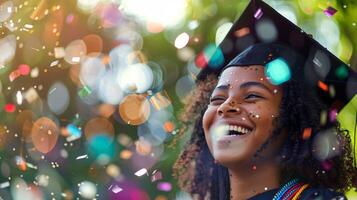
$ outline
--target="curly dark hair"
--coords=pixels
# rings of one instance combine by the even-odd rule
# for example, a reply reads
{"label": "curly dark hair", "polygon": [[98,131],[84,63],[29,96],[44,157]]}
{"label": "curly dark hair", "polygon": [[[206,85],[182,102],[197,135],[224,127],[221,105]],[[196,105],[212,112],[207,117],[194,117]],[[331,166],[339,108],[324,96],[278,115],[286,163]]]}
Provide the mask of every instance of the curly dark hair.
{"label": "curly dark hair", "polygon": [[[281,133],[283,129],[289,133],[287,138],[283,144],[279,155],[278,155],[282,176],[280,182],[282,184],[296,177],[308,183],[313,187],[321,186],[334,189],[339,192],[345,192],[353,187],[357,187],[357,170],[353,163],[351,139],[347,130],[341,130],[338,121],[331,127],[327,127],[320,123],[320,113],[324,111],[327,106],[322,103],[315,94],[307,94],[307,92],[299,82],[298,78],[294,77],[282,85],[283,89],[283,95],[280,108],[280,114],[277,120],[273,136],[261,147],[260,151],[262,150]],[[228,169],[214,162],[214,159],[209,150],[206,142],[202,124],[202,119],[205,111],[209,103],[209,98],[218,80],[217,75],[209,75],[203,80],[198,81],[195,90],[187,97],[185,108],[180,115],[181,126],[180,137],[189,134],[191,135],[173,168],[173,174],[176,178],[180,187],[185,191],[189,193],[196,199],[216,199],[225,200],[230,198],[230,186]],[[316,135],[327,128],[334,130],[340,150],[338,154],[323,161],[317,159],[314,155],[314,147],[313,142]],[[307,138],[302,136],[305,128],[312,128],[311,136]],[[332,167],[327,170],[322,163],[327,163]]]}

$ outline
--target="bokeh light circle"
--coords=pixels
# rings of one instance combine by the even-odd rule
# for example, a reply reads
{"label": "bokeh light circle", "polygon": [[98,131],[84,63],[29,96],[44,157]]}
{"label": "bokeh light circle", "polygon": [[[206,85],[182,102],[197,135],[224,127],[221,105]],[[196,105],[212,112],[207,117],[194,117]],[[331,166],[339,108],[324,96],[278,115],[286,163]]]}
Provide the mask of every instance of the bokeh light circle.
{"label": "bokeh light circle", "polygon": [[145,64],[141,63],[137,63],[127,67],[122,71],[119,74],[117,80],[121,88],[126,92],[130,92],[143,93],[148,90],[151,86],[153,82],[153,74],[151,69]]}
{"label": "bokeh light circle", "polygon": [[112,138],[114,137],[115,130],[114,132],[114,127],[110,121],[108,119],[104,118],[101,118],[97,117],[99,118],[94,118],[87,122],[84,128],[84,132],[85,136],[89,141],[90,139],[90,138],[98,134],[105,134]]}
{"label": "bokeh light circle", "polygon": [[282,58],[277,58],[267,64],[266,63],[265,74],[266,76],[271,83],[275,85],[279,85],[289,80],[291,76],[291,74],[289,66],[286,61]]}
{"label": "bokeh light circle", "polygon": [[65,58],[64,56],[65,61],[69,63],[70,64],[77,64],[81,62],[83,58],[87,53],[87,48],[85,42],[82,40],[75,40],[70,43],[69,43],[65,49]]}
{"label": "bokeh light circle", "polygon": [[99,82],[99,81],[101,77],[105,72],[105,66],[102,61],[99,57],[86,57],[82,63],[81,62],[81,67],[79,75],[80,79],[81,80],[83,84],[92,88],[95,88]]}
{"label": "bokeh light circle", "polygon": [[32,142],[37,150],[42,153],[47,153],[52,150],[55,146],[57,142],[59,134],[59,130],[56,124],[50,119],[46,117],[42,117],[35,121],[31,130],[31,134]]}
{"label": "bokeh light circle", "polygon": [[119,106],[119,113],[123,121],[124,121],[128,124],[134,125],[138,125],[144,123],[148,118],[150,114],[150,105],[148,101],[144,95],[136,94],[132,94],[130,95],[129,95],[124,98]]}
{"label": "bokeh light circle", "polygon": [[59,115],[66,111],[69,105],[70,101],[70,96],[67,88],[64,84],[60,82],[56,82],[49,88],[47,96],[47,102],[49,107],[51,111],[58,115]]}
{"label": "bokeh light circle", "polygon": [[95,198],[97,192],[97,188],[96,188],[95,184],[89,181],[84,181],[78,184],[79,185],[79,189],[78,193],[84,198],[88,199],[92,199]]}

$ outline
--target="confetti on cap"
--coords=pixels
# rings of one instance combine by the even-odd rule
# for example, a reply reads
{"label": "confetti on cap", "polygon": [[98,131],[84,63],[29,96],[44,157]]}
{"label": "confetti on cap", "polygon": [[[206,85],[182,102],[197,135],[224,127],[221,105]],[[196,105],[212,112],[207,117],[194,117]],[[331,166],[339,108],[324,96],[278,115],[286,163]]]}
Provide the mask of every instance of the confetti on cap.
{"label": "confetti on cap", "polygon": [[330,6],[324,10],[325,15],[329,16],[327,17],[331,17],[338,11],[336,9]]}

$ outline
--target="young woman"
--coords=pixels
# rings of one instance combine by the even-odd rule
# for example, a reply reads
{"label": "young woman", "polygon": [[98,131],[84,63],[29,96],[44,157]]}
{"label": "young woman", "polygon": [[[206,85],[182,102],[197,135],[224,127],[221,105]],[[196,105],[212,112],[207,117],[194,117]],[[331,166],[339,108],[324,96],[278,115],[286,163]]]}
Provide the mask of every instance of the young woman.
{"label": "young woman", "polygon": [[[192,134],[184,150],[175,164],[174,169],[179,181],[179,185],[196,199],[232,199],[236,200],[247,199],[252,200],[265,199],[345,199],[343,192],[357,186],[356,177],[357,172],[354,166],[351,151],[351,143],[348,131],[340,129],[337,120],[328,128],[321,123],[321,113],[325,109],[324,104],[314,93],[310,92],[303,80],[300,66],[303,59],[293,50],[281,44],[266,43],[253,45],[240,54],[221,70],[219,77],[212,75],[198,82],[197,88],[190,97],[185,112],[181,115],[184,126],[183,132],[187,131]],[[269,72],[269,67],[288,66],[292,74],[285,80],[274,77],[274,73]]]}

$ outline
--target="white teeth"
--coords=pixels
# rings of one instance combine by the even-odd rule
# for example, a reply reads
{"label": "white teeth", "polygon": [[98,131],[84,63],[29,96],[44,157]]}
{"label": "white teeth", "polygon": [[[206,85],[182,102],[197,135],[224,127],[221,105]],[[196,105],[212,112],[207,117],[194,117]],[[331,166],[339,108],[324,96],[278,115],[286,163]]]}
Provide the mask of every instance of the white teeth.
{"label": "white teeth", "polygon": [[244,128],[240,126],[232,125],[225,125],[224,130],[229,131],[235,131],[240,132],[245,134],[251,132],[246,128]]}
{"label": "white teeth", "polygon": [[241,126],[240,128],[239,126],[237,129],[238,132],[241,132],[242,130]]}

